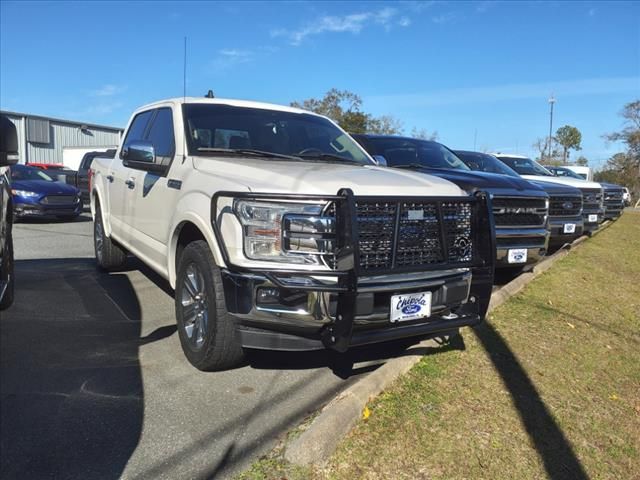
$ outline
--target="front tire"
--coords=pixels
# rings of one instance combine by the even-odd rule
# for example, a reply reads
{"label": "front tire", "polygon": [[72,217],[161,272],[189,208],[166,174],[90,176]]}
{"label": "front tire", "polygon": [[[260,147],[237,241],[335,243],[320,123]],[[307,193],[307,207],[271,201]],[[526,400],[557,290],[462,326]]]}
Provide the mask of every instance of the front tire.
{"label": "front tire", "polygon": [[230,369],[240,365],[244,358],[244,353],[238,337],[234,319],[227,313],[224,296],[224,292],[220,270],[216,265],[206,241],[198,240],[187,245],[180,256],[176,281],[175,298],[176,318],[181,346],[189,362],[198,369],[204,371],[214,371]]}
{"label": "front tire", "polygon": [[96,211],[94,223],[94,248],[96,260],[99,268],[109,271],[117,269],[122,267],[126,261],[126,251],[121,247],[112,239],[106,236],[100,208],[100,204],[96,204]]}

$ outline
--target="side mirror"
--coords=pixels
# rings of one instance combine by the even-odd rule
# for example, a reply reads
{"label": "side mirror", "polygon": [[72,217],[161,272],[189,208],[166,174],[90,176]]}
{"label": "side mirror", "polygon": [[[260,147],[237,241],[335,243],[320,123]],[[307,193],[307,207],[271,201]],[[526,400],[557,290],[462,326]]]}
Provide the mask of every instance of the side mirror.
{"label": "side mirror", "polygon": [[8,117],[1,115],[0,118],[0,167],[4,167],[13,165],[17,163],[19,159],[18,150],[18,140],[17,131],[15,125],[10,121]]}
{"label": "side mirror", "polygon": [[163,174],[167,171],[167,166],[156,163],[155,149],[152,143],[147,141],[135,141],[123,147],[120,155],[123,161],[123,165],[127,167],[147,171],[156,174]]}
{"label": "side mirror", "polygon": [[137,162],[151,164],[155,162],[155,151],[152,143],[145,141],[138,141],[130,143],[129,145],[123,147],[122,152],[122,159],[131,162]]}
{"label": "side mirror", "polygon": [[373,158],[377,165],[380,166],[389,166],[385,157],[381,155],[373,155]]}

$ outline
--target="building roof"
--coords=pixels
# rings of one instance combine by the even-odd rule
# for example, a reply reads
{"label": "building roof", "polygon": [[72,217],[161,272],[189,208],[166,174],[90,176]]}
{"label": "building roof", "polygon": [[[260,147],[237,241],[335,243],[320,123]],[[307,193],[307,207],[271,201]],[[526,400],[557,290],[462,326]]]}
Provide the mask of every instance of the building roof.
{"label": "building roof", "polygon": [[108,130],[119,132],[123,131],[125,128],[119,127],[107,126],[103,125],[79,121],[62,119],[48,116],[34,114],[0,110],[0,114],[22,117],[26,117],[47,120],[52,121],[57,123],[61,123],[75,125],[85,125],[89,128]]}

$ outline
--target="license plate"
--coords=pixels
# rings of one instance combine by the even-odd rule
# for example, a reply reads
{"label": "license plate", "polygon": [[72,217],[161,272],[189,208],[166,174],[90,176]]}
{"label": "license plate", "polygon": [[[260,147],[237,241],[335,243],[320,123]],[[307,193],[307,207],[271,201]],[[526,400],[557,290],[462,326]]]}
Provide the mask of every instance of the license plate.
{"label": "license plate", "polygon": [[566,234],[568,234],[575,233],[576,225],[574,224],[564,224],[564,228],[563,232]]}
{"label": "license plate", "polygon": [[513,263],[526,263],[527,259],[527,249],[510,249],[508,252],[508,263],[512,264]]}
{"label": "license plate", "polygon": [[395,323],[429,317],[431,313],[432,292],[415,293],[398,295],[391,296],[390,313],[390,322]]}
{"label": "license plate", "polygon": [[596,214],[589,214],[588,217],[588,221],[592,223],[598,221],[598,215]]}

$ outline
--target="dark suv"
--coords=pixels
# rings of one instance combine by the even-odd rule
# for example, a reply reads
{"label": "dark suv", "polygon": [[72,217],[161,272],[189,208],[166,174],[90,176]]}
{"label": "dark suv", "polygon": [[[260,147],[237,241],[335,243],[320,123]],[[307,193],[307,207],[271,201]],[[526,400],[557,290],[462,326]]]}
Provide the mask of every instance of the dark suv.
{"label": "dark suv", "polygon": [[354,134],[353,137],[379,162],[395,168],[407,168],[443,178],[454,183],[469,193],[484,191],[489,193],[492,200],[496,237],[496,268],[519,268],[538,262],[547,252],[549,233],[547,228],[548,196],[544,190],[520,178],[507,177],[503,175],[473,171],[448,148],[436,142],[397,136],[369,135]]}
{"label": "dark suv", "polygon": [[[582,194],[579,189],[571,186],[533,180],[527,181],[540,187],[549,195],[549,215],[548,219],[550,234],[550,244],[556,246],[571,242],[576,238],[582,235],[584,226],[582,214]],[[519,174],[491,154],[476,152],[455,150],[456,155],[468,166],[473,170],[505,175],[512,177],[521,178]]]}
{"label": "dark suv", "polygon": [[18,138],[15,126],[5,115],[0,115],[0,310],[6,309],[13,303],[14,291],[14,266],[12,232],[12,224],[13,214],[10,176],[8,167],[18,162]]}

